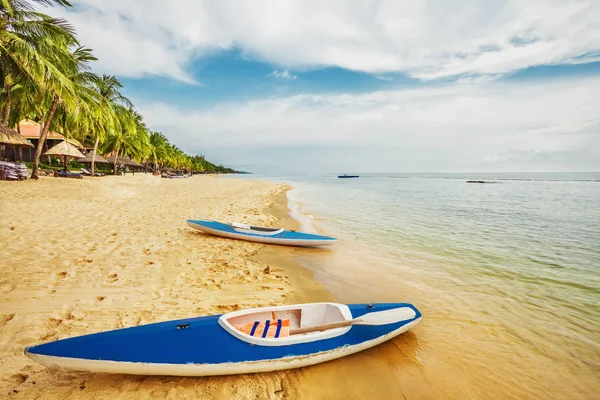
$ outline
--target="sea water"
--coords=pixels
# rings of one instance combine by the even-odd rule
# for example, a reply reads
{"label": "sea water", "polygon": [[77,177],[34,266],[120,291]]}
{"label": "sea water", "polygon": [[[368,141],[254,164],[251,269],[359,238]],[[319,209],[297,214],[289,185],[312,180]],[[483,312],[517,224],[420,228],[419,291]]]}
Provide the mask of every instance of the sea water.
{"label": "sea water", "polygon": [[[414,385],[429,385],[434,397],[463,398],[594,398],[600,391],[600,173],[538,174],[366,174],[354,179],[340,179],[334,174],[278,175],[247,175],[243,177],[289,183],[295,188],[289,193],[291,208],[306,230],[316,229],[341,240],[332,251],[296,250],[296,259],[314,271],[316,278],[331,290],[336,300],[344,302],[381,301],[409,301],[421,309],[425,317],[417,328],[414,355],[419,361],[421,378],[415,378]],[[469,179],[487,183],[467,183]]]}

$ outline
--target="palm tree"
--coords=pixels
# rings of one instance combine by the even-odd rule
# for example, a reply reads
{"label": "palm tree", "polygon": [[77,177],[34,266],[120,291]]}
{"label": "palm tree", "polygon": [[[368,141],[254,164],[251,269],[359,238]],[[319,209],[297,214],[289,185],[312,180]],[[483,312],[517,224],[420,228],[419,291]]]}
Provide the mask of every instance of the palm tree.
{"label": "palm tree", "polygon": [[61,71],[69,86],[69,91],[60,92],[52,91],[50,85],[45,88],[50,89],[43,102],[49,105],[49,109],[46,115],[42,120],[42,129],[38,143],[34,154],[32,179],[37,179],[38,166],[44,144],[57,111],[60,105],[69,111],[75,111],[81,100],[78,94],[82,89],[80,86],[86,84],[79,81],[83,78],[80,78],[89,70],[89,62],[96,60],[90,50],[80,46],[71,51],[57,52],[55,61],[56,69]]}
{"label": "palm tree", "polygon": [[[7,124],[13,101],[11,93],[15,86],[29,83],[33,83],[40,87],[45,85],[45,80],[51,80],[54,91],[61,91],[68,88],[49,57],[56,48],[74,42],[74,29],[64,20],[51,17],[35,11],[34,7],[25,0],[0,0],[0,99],[2,107],[2,123]],[[57,5],[70,6],[69,2],[62,0],[38,0],[37,3],[48,5]]]}
{"label": "palm tree", "polygon": [[106,140],[109,134],[119,128],[119,120],[116,114],[116,110],[118,106],[122,106],[130,108],[134,106],[130,100],[121,93],[122,84],[116,77],[104,74],[96,83],[96,89],[100,97],[100,103],[98,109],[105,118],[105,120],[90,131],[94,144],[91,168],[91,173],[95,174],[95,157],[97,153],[99,142]]}
{"label": "palm tree", "polygon": [[156,172],[160,170],[161,163],[164,163],[164,161],[168,156],[168,150],[169,144],[167,139],[162,133],[158,132],[152,132],[149,137],[149,153],[148,158],[152,161],[153,165],[153,171]]}
{"label": "palm tree", "polygon": [[[39,160],[46,137],[55,114],[61,101],[71,107],[75,104],[76,100],[72,81],[68,77],[78,68],[79,62],[67,49],[77,44],[73,28],[63,20],[51,17],[36,11],[31,3],[24,0],[0,0],[0,85],[2,89],[3,122],[8,120],[13,101],[11,95],[16,85],[37,87],[37,104],[45,104],[47,112],[40,119],[42,129],[35,153],[32,178],[36,179]],[[66,0],[37,0],[38,4],[71,6]],[[32,109],[38,108],[32,105]]]}
{"label": "palm tree", "polygon": [[[116,159],[119,155],[132,157],[137,160],[152,161],[155,172],[164,166],[202,170],[219,170],[202,156],[190,157],[175,146],[171,145],[163,134],[149,131],[140,114],[135,111],[130,101],[121,93],[122,85],[114,76],[106,75],[100,77],[89,71],[89,62],[96,60],[90,49],[78,45],[74,30],[65,20],[51,17],[35,10],[36,5],[72,7],[68,0],[0,0],[0,124],[14,126],[24,117],[40,121],[41,131],[34,157],[32,178],[37,179],[39,160],[50,129],[60,130],[68,137],[76,137],[82,141],[88,138],[94,142],[93,159],[99,147],[114,154]],[[92,161],[91,170],[95,173],[95,165]]]}

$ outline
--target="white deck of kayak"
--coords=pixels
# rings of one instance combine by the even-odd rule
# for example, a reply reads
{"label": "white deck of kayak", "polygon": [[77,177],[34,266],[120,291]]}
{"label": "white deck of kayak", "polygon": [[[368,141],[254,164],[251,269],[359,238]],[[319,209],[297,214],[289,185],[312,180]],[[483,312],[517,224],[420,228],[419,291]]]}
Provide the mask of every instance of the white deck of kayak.
{"label": "white deck of kayak", "polygon": [[[230,224],[234,231],[244,233],[251,233],[260,235],[269,236],[276,235],[283,232],[285,230],[282,228],[255,227],[250,225],[234,222]],[[260,228],[256,230],[255,228]]]}
{"label": "white deck of kayak", "polygon": [[290,329],[301,328],[327,324],[349,320],[353,318],[350,310],[347,305],[336,303],[309,303],[296,305],[267,307],[241,310],[222,315],[219,319],[219,324],[230,334],[243,341],[257,345],[266,346],[278,346],[317,341],[342,335],[350,330],[351,326],[320,331],[275,338],[266,338],[251,336],[237,329],[235,325],[250,323],[257,321],[262,322],[269,320],[290,319]]}

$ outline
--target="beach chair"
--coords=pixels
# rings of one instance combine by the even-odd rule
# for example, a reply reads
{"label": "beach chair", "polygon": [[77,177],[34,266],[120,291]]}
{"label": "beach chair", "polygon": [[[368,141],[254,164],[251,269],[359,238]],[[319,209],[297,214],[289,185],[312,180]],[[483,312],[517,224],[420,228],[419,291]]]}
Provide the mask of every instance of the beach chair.
{"label": "beach chair", "polygon": [[82,173],[86,176],[92,176],[91,172],[88,170],[84,168],[81,168]]}
{"label": "beach chair", "polygon": [[84,175],[75,173],[60,171],[56,171],[55,174],[55,176],[60,177],[70,178],[81,179],[84,177],[82,176]]}

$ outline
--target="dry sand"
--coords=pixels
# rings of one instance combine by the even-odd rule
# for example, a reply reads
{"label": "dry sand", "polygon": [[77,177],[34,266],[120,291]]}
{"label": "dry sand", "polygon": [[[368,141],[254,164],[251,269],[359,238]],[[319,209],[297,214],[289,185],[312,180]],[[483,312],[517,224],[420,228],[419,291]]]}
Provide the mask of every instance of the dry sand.
{"label": "dry sand", "polygon": [[22,350],[27,346],[77,335],[173,319],[227,312],[241,308],[329,300],[330,294],[312,280],[310,272],[293,263],[289,248],[219,238],[198,233],[186,227],[184,220],[195,217],[290,227],[295,223],[286,215],[285,185],[263,182],[200,176],[186,179],[170,180],[139,174],[135,176],[72,179],[44,178],[36,182],[0,182],[0,398],[39,399],[237,398],[244,399],[299,398],[307,385],[312,387],[327,373],[327,368],[224,377],[194,378],[154,377],[96,374],[49,370],[25,357]]}

